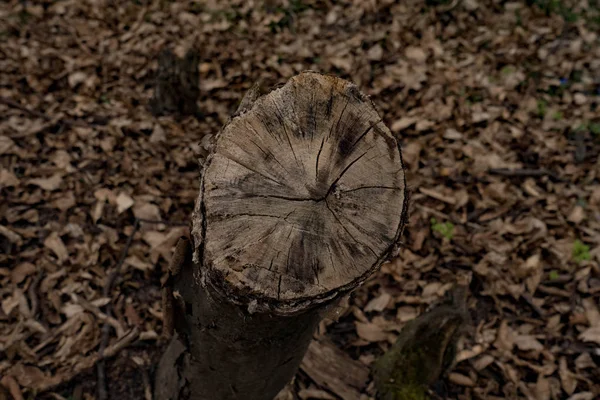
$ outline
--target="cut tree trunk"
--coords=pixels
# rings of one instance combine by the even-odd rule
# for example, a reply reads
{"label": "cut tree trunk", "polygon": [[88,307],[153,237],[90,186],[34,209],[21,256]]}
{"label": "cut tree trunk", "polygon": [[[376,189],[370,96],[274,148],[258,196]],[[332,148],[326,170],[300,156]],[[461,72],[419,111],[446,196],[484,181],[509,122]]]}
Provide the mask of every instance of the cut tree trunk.
{"label": "cut tree trunk", "polygon": [[182,239],[171,267],[171,275],[165,286],[165,318],[167,331],[174,325],[174,335],[158,367],[155,390],[158,399],[226,399],[271,400],[293,377],[306,351],[318,322],[339,298],[367,279],[394,250],[402,230],[406,214],[406,185],[399,144],[383,122],[369,99],[352,84],[339,78],[306,72],[292,78],[286,85],[263,96],[255,86],[245,98],[239,109],[217,137],[214,147],[205,164],[192,222],[191,242]]}

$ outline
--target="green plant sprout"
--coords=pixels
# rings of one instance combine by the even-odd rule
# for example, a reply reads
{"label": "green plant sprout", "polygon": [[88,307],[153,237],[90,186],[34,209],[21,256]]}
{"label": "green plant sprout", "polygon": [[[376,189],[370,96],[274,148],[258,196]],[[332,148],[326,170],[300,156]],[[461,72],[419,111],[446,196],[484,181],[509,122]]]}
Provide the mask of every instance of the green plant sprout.
{"label": "green plant sprout", "polygon": [[436,218],[432,217],[430,221],[432,230],[440,233],[441,235],[450,240],[453,238],[454,232],[454,225],[450,222],[441,223],[437,222]]}
{"label": "green plant sprout", "polygon": [[589,250],[589,246],[584,243],[581,240],[577,239],[574,241],[572,253],[573,260],[579,263],[583,261],[590,260],[591,258],[590,252]]}
{"label": "green plant sprout", "polygon": [[537,113],[539,117],[544,117],[546,113],[547,107],[547,103],[545,100],[541,99],[537,101]]}

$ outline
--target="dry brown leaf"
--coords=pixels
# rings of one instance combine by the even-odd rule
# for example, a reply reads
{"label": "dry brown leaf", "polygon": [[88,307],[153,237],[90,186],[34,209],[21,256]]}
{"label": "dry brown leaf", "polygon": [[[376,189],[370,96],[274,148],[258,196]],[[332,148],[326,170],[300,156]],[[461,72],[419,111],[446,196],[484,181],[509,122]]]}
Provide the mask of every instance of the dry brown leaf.
{"label": "dry brown leaf", "polygon": [[11,279],[13,283],[18,284],[25,280],[28,276],[33,274],[36,270],[36,266],[31,263],[27,262],[23,262],[16,266],[11,272]]}
{"label": "dry brown leaf", "polygon": [[27,183],[38,186],[45,190],[49,191],[53,191],[58,189],[62,182],[62,178],[61,174],[57,173],[48,178],[38,178],[30,179]]}
{"label": "dry brown leaf", "polygon": [[427,54],[423,49],[419,47],[410,46],[405,49],[405,55],[409,60],[414,61],[418,63],[424,63],[427,59]]}
{"label": "dry brown leaf", "polygon": [[396,133],[400,132],[414,124],[419,120],[417,117],[402,117],[402,118],[393,122],[392,123],[390,127],[391,130]]}
{"label": "dry brown leaf", "polygon": [[496,340],[494,343],[495,347],[502,350],[506,350],[511,351],[515,343],[515,336],[508,324],[506,320],[503,320],[500,325],[497,332]]}
{"label": "dry brown leaf", "polygon": [[161,125],[157,124],[155,124],[153,131],[149,139],[151,143],[155,143],[164,142],[167,140],[166,134],[164,130]]}
{"label": "dry brown leaf", "polygon": [[579,339],[584,341],[585,342],[594,342],[600,345],[600,325],[596,325],[598,326],[593,326],[580,333],[578,337]]}
{"label": "dry brown leaf", "polygon": [[8,136],[0,135],[0,155],[7,154],[15,145],[14,141],[9,137]]}
{"label": "dry brown leaf", "polygon": [[355,321],[356,330],[359,337],[368,341],[373,342],[386,341],[388,336],[382,329],[381,327],[375,324],[371,323],[366,323]]}
{"label": "dry brown leaf", "polygon": [[0,235],[4,236],[8,241],[17,245],[21,245],[23,241],[21,236],[15,232],[2,225],[0,225]]}
{"label": "dry brown leaf", "polygon": [[[3,400],[24,400],[21,390],[16,380],[12,376],[6,375],[0,379],[0,384],[8,389],[13,399],[7,398]],[[0,398],[2,398],[3,393],[0,389]]]}
{"label": "dry brown leaf", "polygon": [[567,361],[566,357],[561,357],[559,361],[559,375],[561,382],[563,390],[569,395],[573,394],[577,386],[577,380],[575,376],[568,368]]}
{"label": "dry brown leaf", "polygon": [[593,392],[585,391],[587,392],[582,392],[574,394],[567,399],[568,400],[592,400],[596,397]]}
{"label": "dry brown leaf", "polygon": [[490,365],[495,361],[494,357],[488,354],[484,354],[473,362],[473,367],[478,371],[485,369],[485,368]]}
{"label": "dry brown leaf", "polygon": [[448,128],[444,133],[443,137],[446,139],[451,140],[460,140],[463,138],[463,134],[454,129],[450,128]]}
{"label": "dry brown leaf", "polygon": [[600,326],[600,312],[594,298],[591,297],[583,299],[582,303],[585,310],[586,317],[590,326],[593,327]]}
{"label": "dry brown leaf", "polygon": [[364,309],[365,312],[375,311],[380,312],[384,310],[390,302],[392,298],[392,296],[386,292],[382,292],[381,294],[367,303]]}
{"label": "dry brown leaf", "polygon": [[551,393],[549,380],[542,375],[538,375],[537,381],[534,387],[534,392],[536,400],[550,400]]}
{"label": "dry brown leaf", "polygon": [[18,296],[8,296],[2,300],[1,307],[5,315],[9,316],[12,312],[14,310],[19,306],[19,300]]}
{"label": "dry brown leaf", "polygon": [[379,44],[374,45],[376,46],[371,47],[367,53],[367,59],[371,60],[372,61],[379,61],[382,59],[383,55],[383,49],[381,45]]}
{"label": "dry brown leaf", "polygon": [[318,389],[314,387],[309,387],[311,388],[302,389],[298,392],[298,396],[302,399],[313,399],[332,400],[336,400],[336,397],[327,392],[323,390]]}
{"label": "dry brown leaf", "polygon": [[116,199],[117,207],[117,211],[119,214],[125,211],[134,205],[134,200],[127,194],[123,192],[120,192]]}
{"label": "dry brown leaf", "polygon": [[[480,344],[478,344],[468,349],[464,349],[457,353],[456,357],[455,358],[456,363],[460,363],[461,362],[478,356],[484,352],[486,350],[485,347]],[[493,361],[493,356],[492,359]]]}
{"label": "dry brown leaf", "polygon": [[98,221],[102,216],[104,208],[105,202],[104,200],[100,200],[95,203],[95,204],[91,214],[93,222],[97,224]]}
{"label": "dry brown leaf", "polygon": [[585,218],[585,213],[583,207],[582,207],[578,205],[573,208],[570,213],[567,219],[567,220],[576,224],[580,224]]}
{"label": "dry brown leaf", "polygon": [[149,271],[153,270],[154,266],[150,263],[142,260],[141,259],[134,255],[135,256],[128,256],[125,260],[125,264],[128,265],[132,266],[137,269],[143,271]]}
{"label": "dry brown leaf", "polygon": [[68,251],[61,238],[56,232],[53,232],[49,235],[48,235],[44,241],[44,246],[50,249],[56,255],[58,259],[61,264],[65,262],[69,257]]}
{"label": "dry brown leaf", "polygon": [[9,370],[9,374],[15,378],[21,386],[26,387],[33,387],[37,386],[43,382],[47,379],[46,375],[37,367],[28,365],[28,366],[21,364],[17,364]]}
{"label": "dry brown leaf", "polygon": [[591,368],[593,369],[598,368],[596,364],[589,353],[587,352],[586,352],[581,354],[575,359],[575,363],[576,369],[580,370],[585,369]]}
{"label": "dry brown leaf", "polygon": [[514,340],[514,344],[521,350],[525,351],[536,350],[538,351],[543,349],[544,347],[536,338],[530,335],[518,335]]}
{"label": "dry brown leaf", "polygon": [[137,218],[157,221],[161,221],[160,209],[156,205],[149,203],[136,203],[133,209],[134,216]]}
{"label": "dry brown leaf", "polygon": [[0,189],[17,186],[19,183],[19,179],[10,171],[6,169],[2,168],[0,168]]}
{"label": "dry brown leaf", "polygon": [[419,315],[418,309],[416,307],[404,306],[400,306],[402,307],[398,307],[396,315],[399,322],[403,322],[401,323],[407,322],[415,318]]}
{"label": "dry brown leaf", "polygon": [[425,298],[433,296],[439,295],[438,290],[442,287],[442,283],[440,282],[431,282],[424,287],[422,292],[422,296]]}
{"label": "dry brown leaf", "polygon": [[465,375],[455,372],[451,372],[448,376],[449,381],[453,383],[454,384],[462,386],[471,387],[475,386],[475,382],[469,377]]}

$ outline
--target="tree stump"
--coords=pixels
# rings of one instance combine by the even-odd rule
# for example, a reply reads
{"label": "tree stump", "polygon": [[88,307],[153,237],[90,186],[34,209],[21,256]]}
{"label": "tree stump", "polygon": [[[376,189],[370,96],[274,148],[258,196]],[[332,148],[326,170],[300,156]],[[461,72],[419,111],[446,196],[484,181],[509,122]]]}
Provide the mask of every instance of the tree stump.
{"label": "tree stump", "polygon": [[394,250],[403,227],[406,214],[406,185],[399,144],[383,122],[369,99],[352,84],[339,78],[306,72],[294,77],[282,87],[261,97],[255,89],[242,102],[241,108],[217,136],[215,145],[205,164],[192,222],[192,244],[177,257],[179,266],[174,266],[168,285],[175,297],[172,305],[175,334],[159,365],[156,391],[158,399],[230,399],[271,400],[295,374],[322,314],[340,297],[367,279]]}

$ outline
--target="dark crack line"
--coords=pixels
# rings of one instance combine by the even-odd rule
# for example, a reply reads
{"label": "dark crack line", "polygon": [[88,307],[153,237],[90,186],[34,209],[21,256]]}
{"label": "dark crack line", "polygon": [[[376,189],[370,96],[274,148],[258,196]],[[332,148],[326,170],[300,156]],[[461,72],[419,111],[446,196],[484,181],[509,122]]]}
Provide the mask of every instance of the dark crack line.
{"label": "dark crack line", "polygon": [[302,125],[297,113],[295,107],[291,107],[291,109],[294,115],[296,120],[295,123],[303,139],[305,138],[305,136],[304,132],[301,127],[302,127]]}
{"label": "dark crack line", "polygon": [[355,243],[360,244],[361,244],[350,232],[341,221],[336,214],[329,206],[329,205],[326,200],[325,202],[326,206],[334,217],[338,223],[354,241]]}
{"label": "dark crack line", "polygon": [[276,255],[272,257],[268,270],[271,271],[272,269],[274,259],[278,257],[281,252],[282,251],[278,251]]}
{"label": "dark crack line", "polygon": [[281,284],[283,275],[280,274],[278,284],[278,288],[277,297],[278,301],[280,298],[281,288]]}
{"label": "dark crack line", "polygon": [[241,162],[230,157],[227,157],[221,153],[226,159],[230,160],[243,167],[252,172],[256,173],[256,174],[261,176],[268,180],[273,182],[281,186],[287,187],[288,186],[267,175],[251,168]]}
{"label": "dark crack line", "polygon": [[277,110],[278,116],[284,131],[289,146],[294,158],[300,169],[303,169],[301,164],[298,159],[295,153],[287,128],[285,124],[285,120],[283,116],[283,114],[276,103],[274,102],[275,109]]}
{"label": "dark crack line", "polygon": [[[250,138],[248,140],[253,144],[266,156],[268,156],[270,153],[264,150],[263,148]],[[238,146],[239,148],[239,145]]]}
{"label": "dark crack line", "polygon": [[314,133],[316,132],[317,128],[317,119],[315,103],[315,95],[316,91],[312,91],[312,95],[311,99],[310,110],[314,110],[314,114],[312,116],[313,128],[311,131],[311,144],[314,138]]}
{"label": "dark crack line", "polygon": [[[264,128],[264,129],[277,143],[281,143],[281,138],[277,135],[276,135],[268,128],[266,123],[263,120],[261,115],[257,113],[257,118]],[[245,125],[251,130],[254,132],[257,137],[260,137],[260,135],[254,127],[247,121],[246,121]]]}
{"label": "dark crack line", "polygon": [[309,201],[314,202],[319,202],[325,199],[325,197],[315,199],[313,198],[304,198],[292,197],[277,195],[269,195],[253,194],[249,197],[269,198],[281,199],[284,200],[298,202],[305,202]]}
{"label": "dark crack line", "polygon": [[289,269],[290,257],[292,247],[291,245],[288,249],[288,253],[286,263],[286,275],[290,274],[289,273]]}
{"label": "dark crack line", "polygon": [[329,244],[326,244],[332,268],[335,273],[338,273],[333,260],[333,256]]}
{"label": "dark crack line", "polygon": [[[347,107],[350,101],[350,97],[346,97],[346,101],[338,119],[336,123],[332,125],[327,136],[327,142],[330,139],[334,130],[334,125],[335,127],[335,132],[338,132],[340,122],[342,119],[345,113]],[[330,157],[328,158],[328,162],[326,171],[330,171],[331,169],[331,164],[334,158],[334,157],[331,150],[330,151]]]}
{"label": "dark crack line", "polygon": [[[349,218],[342,214],[340,215],[345,219],[361,233],[367,237],[372,237],[372,233],[370,233],[366,231]],[[367,247],[373,254],[377,259],[378,257],[376,253],[368,244],[360,242],[362,246],[363,245]]]}
{"label": "dark crack line", "polygon": [[315,179],[318,180],[319,170],[319,160],[324,144],[325,140],[325,136],[323,136],[319,150],[317,155],[316,162],[316,174]]}
{"label": "dark crack line", "polygon": [[359,156],[354,160],[347,165],[338,177],[331,185],[326,196],[330,194],[334,189],[336,187],[337,183],[348,170],[353,165],[358,161],[364,156],[367,154],[368,150]]}
{"label": "dark crack line", "polygon": [[392,190],[402,190],[401,188],[389,186],[383,186],[376,185],[372,186],[363,186],[351,189],[341,191],[342,193],[346,193],[360,190],[365,189],[373,189]]}
{"label": "dark crack line", "polygon": [[320,286],[320,282],[318,274],[318,259],[315,261],[317,261],[316,264],[313,260],[312,267],[313,273],[318,285]]}
{"label": "dark crack line", "polygon": [[[217,221],[242,217],[266,217],[273,218],[282,219],[282,217],[278,215],[262,214],[242,213],[232,215],[228,217],[230,218],[217,219]],[[214,214],[213,216],[212,214],[211,219],[215,219],[215,218]]]}
{"label": "dark crack line", "polygon": [[236,249],[239,253],[240,252],[249,247],[257,244],[260,243],[267,238],[273,234],[278,227],[283,221],[280,220],[266,233],[255,241],[247,244],[241,247]]}
{"label": "dark crack line", "polygon": [[[350,97],[346,97],[346,102],[335,125],[335,130],[337,133],[339,126],[339,124],[342,119],[346,109],[350,101]],[[332,124],[327,138],[329,139],[331,137],[331,133],[333,132],[334,125]]]}
{"label": "dark crack line", "polygon": [[272,155],[274,161],[285,171],[285,173],[291,176],[290,172],[285,168],[272,152],[267,152],[255,142],[251,139],[248,140],[257,147],[258,147],[261,152],[266,156]]}
{"label": "dark crack line", "polygon": [[382,122],[381,118],[368,127],[352,144],[349,149],[348,154],[351,154],[355,147],[378,123]]}

